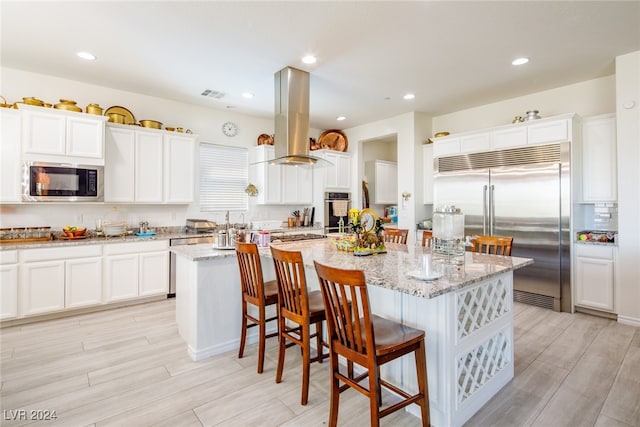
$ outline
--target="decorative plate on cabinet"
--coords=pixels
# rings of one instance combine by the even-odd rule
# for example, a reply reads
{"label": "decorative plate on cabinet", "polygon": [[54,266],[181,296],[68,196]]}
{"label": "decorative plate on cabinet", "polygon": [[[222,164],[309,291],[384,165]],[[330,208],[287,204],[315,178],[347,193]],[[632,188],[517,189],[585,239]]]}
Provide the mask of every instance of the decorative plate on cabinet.
{"label": "decorative plate on cabinet", "polygon": [[130,125],[137,124],[134,115],[127,109],[123,107],[119,106],[113,106],[108,108],[104,112],[104,116],[108,116],[110,112],[111,113],[115,113],[124,116],[124,123]]}
{"label": "decorative plate on cabinet", "polygon": [[328,149],[343,152],[347,150],[348,146],[348,140],[346,136],[342,131],[333,129],[335,130],[327,130],[321,134],[318,140],[318,145],[323,149]]}

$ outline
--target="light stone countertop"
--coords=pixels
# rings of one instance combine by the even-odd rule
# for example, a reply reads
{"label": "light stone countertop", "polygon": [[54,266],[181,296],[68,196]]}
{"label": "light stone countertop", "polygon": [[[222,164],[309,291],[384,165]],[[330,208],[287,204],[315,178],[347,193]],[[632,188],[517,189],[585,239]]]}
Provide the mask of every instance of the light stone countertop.
{"label": "light stone countertop", "polygon": [[[465,272],[462,278],[442,277],[434,281],[424,281],[412,278],[407,273],[418,270],[425,255],[431,254],[430,248],[387,244],[387,253],[367,256],[354,256],[352,252],[338,251],[332,239],[317,240],[275,244],[281,249],[296,251],[301,251],[306,268],[314,269],[313,260],[331,266],[346,269],[360,269],[365,271],[366,283],[424,298],[431,298],[469,286],[489,278],[533,264],[533,259],[470,253],[465,253]],[[207,244],[171,247],[172,252],[196,262],[235,256],[235,250],[218,250]],[[272,258],[269,248],[259,248],[262,257]]]}

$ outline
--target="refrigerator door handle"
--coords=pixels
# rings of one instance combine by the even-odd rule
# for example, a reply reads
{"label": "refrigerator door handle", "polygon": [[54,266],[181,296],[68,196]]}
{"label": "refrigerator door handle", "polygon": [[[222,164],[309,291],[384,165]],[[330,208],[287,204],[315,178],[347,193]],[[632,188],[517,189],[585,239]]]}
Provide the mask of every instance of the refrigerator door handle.
{"label": "refrigerator door handle", "polygon": [[494,235],[495,223],[495,189],[494,185],[490,185],[489,200],[489,217],[490,235]]}
{"label": "refrigerator door handle", "polygon": [[488,194],[487,195],[488,186],[484,184],[483,189],[483,235],[487,235],[487,221],[489,217],[488,206],[488,198],[487,200]]}

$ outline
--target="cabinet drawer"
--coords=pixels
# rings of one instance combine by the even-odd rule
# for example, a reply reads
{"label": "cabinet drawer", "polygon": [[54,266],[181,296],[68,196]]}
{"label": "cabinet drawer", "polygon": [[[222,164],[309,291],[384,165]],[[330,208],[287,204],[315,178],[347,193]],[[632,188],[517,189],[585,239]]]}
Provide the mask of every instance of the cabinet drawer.
{"label": "cabinet drawer", "polygon": [[576,244],[575,247],[575,253],[577,256],[584,257],[603,259],[609,260],[613,260],[613,254],[614,248],[609,246],[594,245]]}
{"label": "cabinet drawer", "polygon": [[11,250],[7,251],[0,251],[0,265],[7,264],[14,264],[18,262],[18,251],[16,250]]}
{"label": "cabinet drawer", "polygon": [[48,248],[30,249],[20,250],[20,256],[21,262],[28,262],[54,260],[76,258],[97,257],[102,255],[102,245],[79,245],[81,246]]}
{"label": "cabinet drawer", "polygon": [[136,242],[124,243],[104,244],[104,255],[115,255],[122,254],[146,252],[159,251],[168,249],[168,240],[162,240],[160,241],[154,241]]}

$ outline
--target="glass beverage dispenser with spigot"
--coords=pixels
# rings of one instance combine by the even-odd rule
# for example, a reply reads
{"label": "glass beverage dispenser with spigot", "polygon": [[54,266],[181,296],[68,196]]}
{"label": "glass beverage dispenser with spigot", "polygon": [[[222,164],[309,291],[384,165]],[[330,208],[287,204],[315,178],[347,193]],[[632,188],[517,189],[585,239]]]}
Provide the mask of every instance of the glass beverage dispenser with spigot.
{"label": "glass beverage dispenser with spigot", "polygon": [[452,205],[446,205],[435,209],[433,217],[433,248],[432,255],[433,263],[441,264],[443,274],[449,277],[464,275],[465,253],[464,220],[464,216],[459,209]]}

